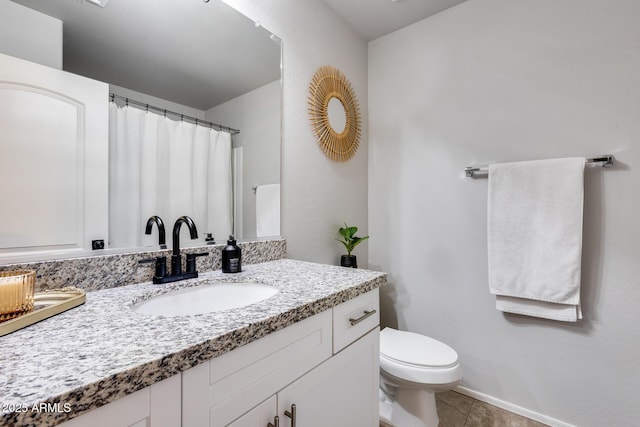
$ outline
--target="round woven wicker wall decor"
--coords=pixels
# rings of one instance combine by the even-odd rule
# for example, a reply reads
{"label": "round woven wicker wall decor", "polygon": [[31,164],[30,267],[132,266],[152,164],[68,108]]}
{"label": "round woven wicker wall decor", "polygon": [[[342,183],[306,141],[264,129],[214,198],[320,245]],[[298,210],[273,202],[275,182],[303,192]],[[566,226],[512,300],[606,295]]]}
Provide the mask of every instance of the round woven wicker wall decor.
{"label": "round woven wicker wall decor", "polygon": [[[348,161],[355,153],[358,147],[361,135],[361,119],[359,105],[350,83],[340,71],[332,66],[323,66],[313,76],[310,86],[310,93],[308,101],[310,118],[313,130],[318,140],[319,145],[326,155],[333,160],[341,162]],[[345,118],[344,130],[337,132],[331,125],[328,112],[330,100],[336,98],[344,108]]]}

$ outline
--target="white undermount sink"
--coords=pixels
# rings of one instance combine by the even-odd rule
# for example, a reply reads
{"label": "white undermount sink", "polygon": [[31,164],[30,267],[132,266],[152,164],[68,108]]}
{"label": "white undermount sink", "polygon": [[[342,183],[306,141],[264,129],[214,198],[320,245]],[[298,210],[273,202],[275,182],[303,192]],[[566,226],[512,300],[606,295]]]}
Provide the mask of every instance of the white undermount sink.
{"label": "white undermount sink", "polygon": [[225,310],[244,307],[264,300],[278,293],[278,289],[268,285],[246,282],[238,283],[221,283],[201,285],[159,295],[142,302],[132,308],[134,312],[152,315],[179,316],[210,313]]}

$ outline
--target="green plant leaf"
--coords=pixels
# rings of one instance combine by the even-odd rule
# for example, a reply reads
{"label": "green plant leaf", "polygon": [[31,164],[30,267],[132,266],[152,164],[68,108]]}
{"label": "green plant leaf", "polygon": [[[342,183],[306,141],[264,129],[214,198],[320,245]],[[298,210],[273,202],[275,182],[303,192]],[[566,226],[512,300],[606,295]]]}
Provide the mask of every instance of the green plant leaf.
{"label": "green plant leaf", "polygon": [[343,241],[338,239],[335,239],[344,245],[348,253],[350,254],[351,250],[353,249],[350,243],[348,242]]}
{"label": "green plant leaf", "polygon": [[344,240],[336,239],[336,240],[343,244],[347,251],[348,255],[351,255],[351,253],[356,246],[363,241],[369,238],[369,236],[359,237],[354,236],[358,232],[358,227],[354,226],[348,226],[345,222],[344,227],[339,227],[339,232],[343,239]]}
{"label": "green plant leaf", "polygon": [[348,228],[341,228],[340,227],[339,232],[343,237],[343,238],[347,239],[351,236],[349,236]]}
{"label": "green plant leaf", "polygon": [[362,237],[354,237],[352,245],[352,250],[357,246],[363,241],[369,238],[369,236],[366,236]]}

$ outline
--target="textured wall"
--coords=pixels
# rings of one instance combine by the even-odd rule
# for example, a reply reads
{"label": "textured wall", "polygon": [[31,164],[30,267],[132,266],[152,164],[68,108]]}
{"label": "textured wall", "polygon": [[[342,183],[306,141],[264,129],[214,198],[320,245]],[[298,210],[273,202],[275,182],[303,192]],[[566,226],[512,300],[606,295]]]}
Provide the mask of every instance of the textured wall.
{"label": "textured wall", "polygon": [[[335,240],[338,228],[343,222],[358,225],[365,235],[367,231],[367,91],[367,44],[321,0],[273,0],[256,2],[251,0],[225,0],[231,5],[282,39],[283,43],[283,115],[282,170],[282,234],[287,240],[288,257],[297,259],[336,264],[344,248]],[[307,107],[308,87],[314,72],[323,65],[334,65],[344,73],[350,81],[362,107],[363,133],[361,145],[354,158],[345,163],[333,162],[324,155],[314,138],[308,118]],[[361,266],[366,266],[367,243],[363,243],[355,251]]]}
{"label": "textured wall", "polygon": [[[388,272],[391,285],[381,290],[383,322],[429,335],[450,344],[459,352],[464,368],[464,386],[559,421],[586,427],[639,425],[640,407],[637,402],[640,379],[640,329],[637,325],[640,294],[640,226],[638,222],[640,165],[640,3],[635,0],[520,0],[472,0],[370,43],[369,55],[369,104],[370,126],[369,195],[370,265]],[[463,167],[472,164],[574,156],[594,156],[613,153],[618,161],[613,169],[586,168],[582,292],[584,320],[576,325],[496,312],[495,299],[488,292],[486,250],[486,179],[465,179]]]}
{"label": "textured wall", "polygon": [[280,183],[281,133],[281,95],[282,89],[280,80],[278,80],[235,98],[206,111],[206,119],[240,130],[240,134],[232,135],[233,147],[243,147],[242,202],[242,234],[237,234],[238,226],[236,223],[236,238],[246,239],[257,236],[256,229],[256,194],[252,189],[259,185]]}

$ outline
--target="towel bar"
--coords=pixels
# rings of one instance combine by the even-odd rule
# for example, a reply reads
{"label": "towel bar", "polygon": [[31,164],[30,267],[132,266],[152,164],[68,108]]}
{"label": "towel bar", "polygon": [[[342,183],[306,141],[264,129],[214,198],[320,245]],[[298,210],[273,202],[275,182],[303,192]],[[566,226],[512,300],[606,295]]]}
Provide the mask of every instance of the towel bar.
{"label": "towel bar", "polygon": [[[586,164],[598,163],[602,163],[602,167],[609,167],[613,166],[613,155],[605,155],[595,158],[589,158],[584,160]],[[476,173],[484,173],[488,172],[488,167],[475,167],[469,166],[465,168],[465,173],[466,177],[474,177]]]}

